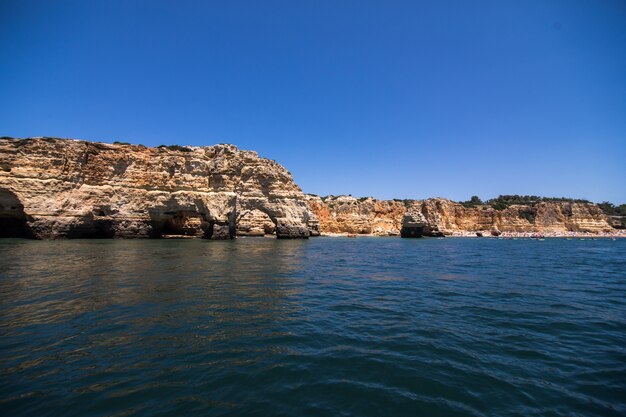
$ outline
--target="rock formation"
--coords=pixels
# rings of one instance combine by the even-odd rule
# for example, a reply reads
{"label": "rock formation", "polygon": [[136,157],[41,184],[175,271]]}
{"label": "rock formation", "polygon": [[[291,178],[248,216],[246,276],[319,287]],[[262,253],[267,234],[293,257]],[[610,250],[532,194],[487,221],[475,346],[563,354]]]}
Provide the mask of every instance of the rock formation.
{"label": "rock formation", "polygon": [[388,236],[400,235],[403,224],[424,225],[421,231],[426,237],[463,232],[493,235],[510,232],[551,233],[572,232],[614,232],[610,222],[624,224],[623,219],[609,219],[597,205],[590,203],[562,201],[543,201],[533,204],[511,205],[501,210],[488,205],[465,206],[446,199],[434,198],[419,201],[407,200],[380,200],[347,196],[321,197],[303,194],[288,171],[276,162],[259,157],[256,152],[240,150],[231,144],[202,147],[165,146],[150,148],[140,145],[98,143],[48,138],[14,139],[2,138],[0,142],[0,237],[63,238],[98,237],[132,238],[139,237],[186,236],[225,239],[240,236],[256,236],[275,235],[279,238],[305,238],[321,234],[354,234]]}
{"label": "rock formation", "polygon": [[368,234],[382,236],[399,236],[403,216],[407,209],[402,202],[377,200],[372,198],[357,199],[350,196],[330,196],[323,199],[313,195],[307,195],[308,201],[312,210],[319,221],[321,231],[326,234],[344,233],[351,234]]}
{"label": "rock formation", "polygon": [[480,231],[517,232],[555,233],[562,232],[589,232],[593,233],[608,232],[614,230],[607,221],[607,217],[597,205],[592,203],[566,202],[540,202],[534,205],[513,205],[502,210],[498,210],[488,205],[479,205],[475,207],[467,207],[443,198],[432,198],[412,203],[412,209],[421,211],[430,225],[445,233],[451,233],[457,231]]}
{"label": "rock formation", "polygon": [[424,236],[426,230],[428,226],[425,218],[421,212],[417,211],[408,210],[405,214],[402,219],[402,226],[400,232],[401,237],[406,238],[416,238]]}
{"label": "rock formation", "polygon": [[425,222],[423,233],[427,236],[449,235],[458,232],[470,232],[483,231],[491,235],[498,235],[503,232],[531,232],[544,233],[585,232],[598,233],[615,231],[608,222],[608,218],[596,204],[575,202],[541,202],[534,205],[513,205],[500,211],[488,205],[480,205],[468,208],[458,203],[442,198],[433,198],[419,201],[403,200],[377,200],[370,198],[359,199],[343,196],[322,198],[315,196],[308,196],[311,208],[319,220],[321,232],[325,234],[369,234],[382,236],[397,235],[401,232],[403,216],[421,214]]}
{"label": "rock formation", "polygon": [[256,152],[240,150],[231,144],[202,147],[185,147],[177,146],[150,148],[140,145],[94,143],[83,141],[46,138],[26,139],[0,139],[0,237],[17,236],[39,238],[115,237],[120,238],[155,237],[170,235],[225,239],[240,235],[276,234],[280,237],[306,237],[319,234],[317,219],[311,210],[304,195],[287,170],[275,162],[258,156]]}

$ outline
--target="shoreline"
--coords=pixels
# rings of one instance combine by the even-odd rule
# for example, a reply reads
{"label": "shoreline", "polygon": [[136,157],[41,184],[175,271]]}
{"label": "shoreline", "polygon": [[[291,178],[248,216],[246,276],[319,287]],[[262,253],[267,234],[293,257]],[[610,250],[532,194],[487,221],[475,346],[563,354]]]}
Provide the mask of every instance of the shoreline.
{"label": "shoreline", "polygon": [[[456,231],[449,235],[446,235],[445,238],[481,238],[500,239],[537,238],[538,236],[542,238],[570,238],[574,239],[615,238],[626,238],[626,230],[619,230],[614,232],[602,232],[598,233],[588,232],[545,232],[541,233],[537,232],[503,232],[498,236],[492,236],[489,231]],[[392,238],[400,238],[399,235],[356,234],[346,233],[321,233],[319,237],[345,237],[356,238],[369,237]],[[477,232],[482,233],[482,238],[476,235]],[[428,235],[423,237],[429,238]]]}

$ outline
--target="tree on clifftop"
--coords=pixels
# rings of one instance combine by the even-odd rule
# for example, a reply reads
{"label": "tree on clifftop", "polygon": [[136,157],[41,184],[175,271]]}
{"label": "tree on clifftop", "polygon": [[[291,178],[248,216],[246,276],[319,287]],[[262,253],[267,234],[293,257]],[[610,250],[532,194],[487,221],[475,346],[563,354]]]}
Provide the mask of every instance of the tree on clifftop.
{"label": "tree on clifftop", "polygon": [[471,200],[460,202],[460,204],[461,204],[465,207],[474,207],[478,205],[482,205],[483,203],[483,201],[477,196],[473,196],[469,199]]}

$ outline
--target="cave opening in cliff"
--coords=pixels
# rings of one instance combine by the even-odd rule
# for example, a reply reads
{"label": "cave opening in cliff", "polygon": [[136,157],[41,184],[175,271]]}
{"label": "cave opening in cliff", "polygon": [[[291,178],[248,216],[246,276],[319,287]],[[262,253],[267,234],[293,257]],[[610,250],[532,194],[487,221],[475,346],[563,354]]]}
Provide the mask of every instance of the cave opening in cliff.
{"label": "cave opening in cliff", "polygon": [[34,236],[27,222],[28,218],[24,211],[24,208],[17,196],[11,191],[4,189],[0,189],[0,238],[9,238],[13,237],[24,238],[33,238]]}
{"label": "cave opening in cliff", "polygon": [[162,222],[159,228],[159,233],[160,237],[178,236],[195,237],[203,237],[209,225],[199,212],[192,211],[179,211],[175,212],[168,212]]}

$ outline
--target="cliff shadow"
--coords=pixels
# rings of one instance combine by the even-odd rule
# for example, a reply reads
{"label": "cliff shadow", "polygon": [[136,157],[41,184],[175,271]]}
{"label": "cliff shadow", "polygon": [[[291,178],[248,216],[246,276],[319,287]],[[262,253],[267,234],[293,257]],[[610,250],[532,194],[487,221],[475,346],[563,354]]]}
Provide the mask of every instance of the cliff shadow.
{"label": "cliff shadow", "polygon": [[196,237],[211,238],[213,234],[213,230],[214,222],[210,221],[208,215],[195,210],[171,210],[167,211],[155,210],[150,210],[150,221],[151,227],[150,234],[150,238],[178,237]]}
{"label": "cliff shadow", "polygon": [[0,189],[0,238],[36,238],[28,223],[31,218],[25,214],[23,205],[20,201],[16,194],[6,189]]}
{"label": "cliff shadow", "polygon": [[99,219],[95,219],[93,215],[82,218],[80,222],[71,225],[67,232],[67,238],[72,239],[112,239],[115,235],[115,231],[113,227],[113,223],[111,220]]}

